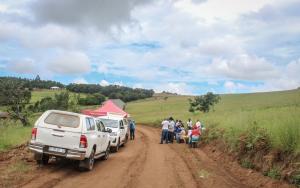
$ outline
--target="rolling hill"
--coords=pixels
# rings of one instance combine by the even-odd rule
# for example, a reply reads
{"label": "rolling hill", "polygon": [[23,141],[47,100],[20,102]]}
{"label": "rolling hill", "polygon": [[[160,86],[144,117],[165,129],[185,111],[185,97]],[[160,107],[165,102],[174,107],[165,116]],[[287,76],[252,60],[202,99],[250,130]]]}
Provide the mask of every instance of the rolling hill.
{"label": "rolling hill", "polygon": [[192,96],[175,96],[157,95],[151,98],[128,103],[126,109],[138,123],[159,126],[162,119],[172,116],[176,119],[180,119],[186,122],[188,118],[192,118],[193,122],[194,122],[198,119],[208,127],[212,126],[221,128],[231,133],[227,135],[232,140],[237,140],[241,133],[250,127],[254,125],[265,129],[268,133],[271,139],[272,145],[274,148],[283,149],[292,144],[293,151],[300,154],[300,89],[295,90],[259,93],[241,94],[227,94],[221,95],[221,100],[219,104],[217,104],[211,112],[205,114],[200,112],[192,113],[188,111],[189,105],[188,100]]}

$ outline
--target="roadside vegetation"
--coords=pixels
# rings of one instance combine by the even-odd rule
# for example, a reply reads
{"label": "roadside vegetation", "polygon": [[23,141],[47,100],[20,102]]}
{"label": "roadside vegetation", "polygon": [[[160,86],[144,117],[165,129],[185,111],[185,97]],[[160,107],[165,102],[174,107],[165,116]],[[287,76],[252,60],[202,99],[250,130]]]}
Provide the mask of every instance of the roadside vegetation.
{"label": "roadside vegetation", "polygon": [[[34,79],[27,79],[11,77],[0,77],[0,112],[9,112],[9,118],[0,119],[0,152],[7,150],[13,147],[24,143],[30,139],[30,131],[35,121],[44,111],[52,109],[72,111],[73,112],[79,112],[83,109],[90,108],[90,109],[98,107],[106,100],[110,98],[121,98],[126,101],[130,101],[153,96],[153,90],[139,89],[133,89],[128,87],[118,86],[108,86],[104,87],[96,84],[71,84],[66,86],[58,82],[41,80],[39,76]],[[60,89],[53,90],[49,90],[52,86],[56,86]]]}
{"label": "roadside vegetation", "polygon": [[221,95],[221,100],[210,112],[206,113],[196,111],[191,113],[189,102],[195,99],[189,96],[157,95],[149,99],[141,100],[128,103],[126,109],[138,123],[160,127],[161,119],[172,116],[185,122],[191,117],[194,123],[199,118],[207,129],[204,135],[203,142],[210,143],[219,143],[220,149],[233,154],[240,162],[241,166],[261,171],[266,175],[276,179],[285,179],[292,183],[299,184],[300,166],[300,89],[287,91],[246,94],[233,94]]}
{"label": "roadside vegetation", "polygon": [[300,89],[296,90],[264,93],[242,94],[233,94],[221,95],[221,99],[219,103],[215,105],[214,109],[208,113],[198,112],[189,112],[190,107],[189,102],[194,97],[186,96],[168,96],[167,100],[165,100],[165,96],[155,96],[151,98],[128,103],[126,109],[138,123],[152,125],[160,125],[161,119],[171,116],[186,122],[188,118],[192,118],[195,122],[198,118],[206,127],[216,127],[224,130],[228,130],[227,136],[231,141],[238,140],[240,133],[245,131],[254,126],[265,130],[269,136],[272,142],[272,147],[296,153],[300,153],[300,95]]}

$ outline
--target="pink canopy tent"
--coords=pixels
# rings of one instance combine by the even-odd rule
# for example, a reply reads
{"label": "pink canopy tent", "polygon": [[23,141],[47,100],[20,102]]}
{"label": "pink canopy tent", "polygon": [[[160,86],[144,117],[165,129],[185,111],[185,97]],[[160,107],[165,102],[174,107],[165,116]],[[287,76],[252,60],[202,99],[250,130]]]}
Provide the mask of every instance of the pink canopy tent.
{"label": "pink canopy tent", "polygon": [[111,100],[109,100],[105,102],[104,105],[97,109],[93,110],[89,109],[83,110],[82,111],[83,114],[92,116],[96,117],[101,116],[105,116],[109,114],[109,113],[114,114],[122,115],[123,117],[127,117],[128,115],[128,113],[127,113],[114,104]]}

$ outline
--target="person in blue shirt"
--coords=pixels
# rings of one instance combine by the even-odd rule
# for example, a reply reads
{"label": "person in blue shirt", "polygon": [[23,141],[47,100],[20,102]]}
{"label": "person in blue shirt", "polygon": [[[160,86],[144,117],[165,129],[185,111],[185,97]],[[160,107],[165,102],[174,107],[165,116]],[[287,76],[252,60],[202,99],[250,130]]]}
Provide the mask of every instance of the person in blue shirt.
{"label": "person in blue shirt", "polygon": [[135,136],[135,122],[133,119],[130,123],[130,140],[134,140]]}
{"label": "person in blue shirt", "polygon": [[181,125],[178,123],[175,129],[176,139],[177,143],[180,143],[181,132],[182,130]]}

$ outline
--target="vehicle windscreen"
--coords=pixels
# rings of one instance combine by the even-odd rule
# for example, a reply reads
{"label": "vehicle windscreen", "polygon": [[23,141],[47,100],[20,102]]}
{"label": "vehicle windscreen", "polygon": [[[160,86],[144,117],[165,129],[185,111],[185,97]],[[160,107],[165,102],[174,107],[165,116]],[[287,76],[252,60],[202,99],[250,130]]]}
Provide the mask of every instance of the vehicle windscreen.
{"label": "vehicle windscreen", "polygon": [[106,119],[101,119],[101,120],[105,126],[105,127],[114,128],[118,128],[119,125],[118,120]]}
{"label": "vehicle windscreen", "polygon": [[80,122],[80,118],[79,117],[74,115],[64,114],[52,112],[53,113],[50,113],[44,121],[45,123],[55,125],[69,127],[76,128],[78,127]]}

